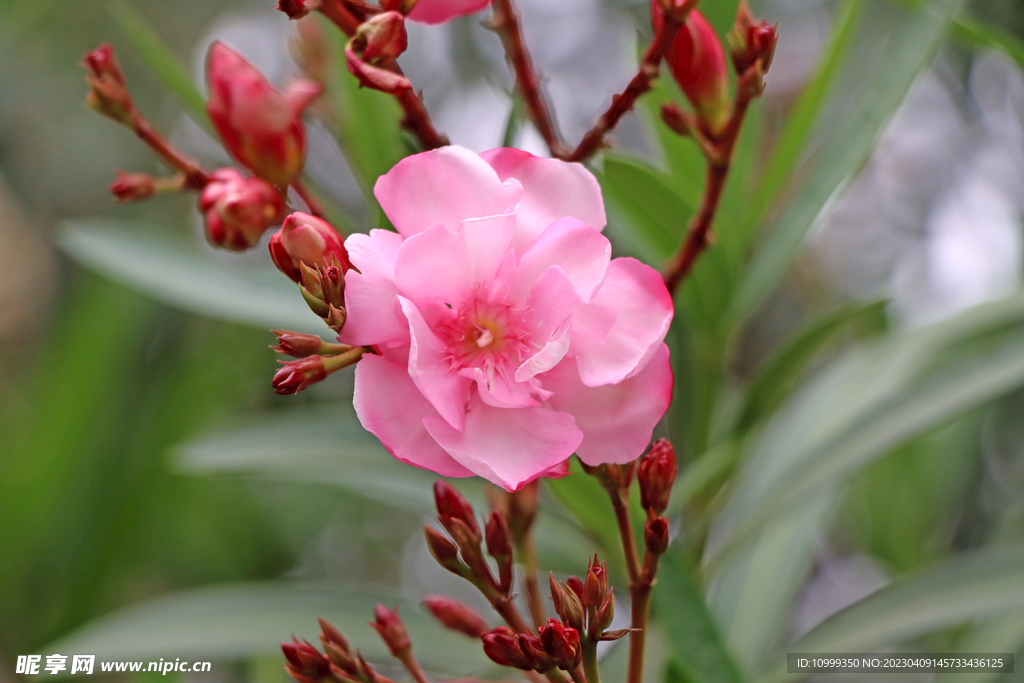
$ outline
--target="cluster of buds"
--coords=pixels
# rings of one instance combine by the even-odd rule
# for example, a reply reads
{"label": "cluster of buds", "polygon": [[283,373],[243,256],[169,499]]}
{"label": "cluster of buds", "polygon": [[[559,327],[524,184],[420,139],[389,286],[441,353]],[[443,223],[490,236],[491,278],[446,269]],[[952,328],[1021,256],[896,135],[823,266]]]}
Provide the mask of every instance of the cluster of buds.
{"label": "cluster of buds", "polygon": [[126,86],[123,73],[110,45],[104,44],[84,56],[82,64],[87,70],[86,80],[90,88],[85,102],[88,107],[128,127],[134,127],[136,110]]}
{"label": "cluster of buds", "polygon": [[347,67],[363,86],[370,87],[392,95],[397,95],[411,89],[411,84],[395,65],[395,59],[407,49],[408,42],[404,16],[398,11],[388,11],[376,15],[361,24],[349,41],[345,49]]}
{"label": "cluster of buds", "polygon": [[615,640],[625,635],[629,630],[607,631],[614,617],[614,590],[610,587],[606,563],[599,562],[596,555],[590,560],[584,580],[572,575],[564,582],[558,581],[549,573],[549,582],[552,601],[555,611],[564,623],[586,637],[588,642]]}
{"label": "cluster of buds", "polygon": [[498,627],[487,632],[481,637],[485,654],[493,661],[498,664],[523,670],[545,673],[555,668],[571,671],[580,665],[583,653],[579,635],[576,630],[565,626],[557,620],[553,619],[539,629],[540,637],[529,634],[521,634],[508,627]]}
{"label": "cluster of buds", "polygon": [[[293,642],[280,644],[286,659],[285,670],[299,683],[392,683],[387,679],[375,672],[358,650],[353,650],[349,643],[335,627],[323,619],[317,619],[322,629],[319,637],[324,653],[318,650],[307,641],[293,638]],[[398,615],[379,604],[375,611],[376,622],[369,623],[378,631],[393,654],[397,651],[392,646],[405,644],[403,649],[397,650],[407,657],[410,649],[408,637]]]}
{"label": "cluster of buds", "polygon": [[336,333],[340,333],[346,318],[344,303],[344,274],[352,267],[342,239],[330,224],[323,220],[301,212],[295,212],[286,218],[280,230],[272,236],[269,245],[270,254],[274,263],[281,272],[300,285],[302,296],[311,309],[325,321]]}
{"label": "cluster of buds", "polygon": [[229,250],[242,251],[254,247],[269,227],[279,222],[285,208],[284,201],[280,193],[266,181],[252,176],[247,177],[234,168],[221,168],[210,174],[209,180],[200,194],[198,206],[205,220],[207,238],[211,245]]}
{"label": "cluster of buds", "polygon": [[647,513],[644,530],[645,543],[648,551],[655,556],[664,554],[669,544],[669,527],[668,520],[662,516],[668,506],[670,496],[678,471],[674,449],[667,439],[659,439],[651,447],[646,455],[641,459],[637,468],[637,475],[641,496],[641,505]]}
{"label": "cluster of buds", "polygon": [[[509,596],[513,586],[513,557],[509,529],[504,515],[499,510],[492,511],[482,533],[472,507],[467,500],[445,481],[439,479],[434,485],[435,502],[438,512],[438,520],[451,537],[446,536],[429,525],[424,526],[428,548],[440,565],[449,571],[467,579],[481,590],[492,602]],[[496,563],[499,574],[496,579],[484,556],[483,545]]]}
{"label": "cluster of buds", "polygon": [[[756,20],[752,15],[745,0],[739,6],[735,23],[728,37],[732,60],[736,72],[741,76],[752,72],[753,85],[763,90],[763,77],[770,67],[777,42],[777,26],[763,20]],[[755,96],[761,94],[759,89]]]}
{"label": "cluster of buds", "polygon": [[278,340],[278,345],[270,347],[279,353],[297,358],[291,361],[281,361],[282,366],[274,375],[272,385],[276,393],[287,395],[297,393],[325,379],[331,374],[356,362],[368,350],[364,347],[352,347],[347,345],[327,342],[315,335],[283,330],[273,330]]}

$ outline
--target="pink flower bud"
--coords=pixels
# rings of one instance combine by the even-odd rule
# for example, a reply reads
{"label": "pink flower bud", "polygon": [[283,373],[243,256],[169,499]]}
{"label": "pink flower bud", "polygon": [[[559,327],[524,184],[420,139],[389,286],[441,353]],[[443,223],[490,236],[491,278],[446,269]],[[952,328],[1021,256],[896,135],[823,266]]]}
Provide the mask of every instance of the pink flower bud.
{"label": "pink flower bud", "polygon": [[566,626],[556,619],[549,619],[547,625],[539,628],[540,639],[546,654],[550,656],[556,667],[565,670],[571,670],[580,665],[582,658],[582,650],[578,630]]}
{"label": "pink flower bud", "polygon": [[112,119],[129,126],[133,126],[132,117],[134,106],[125,84],[124,75],[111,47],[109,44],[103,44],[94,50],[86,54],[81,63],[88,71],[86,79],[91,88],[86,99],[86,106]]}
{"label": "pink flower bud", "polygon": [[222,248],[241,251],[256,246],[267,227],[277,222],[284,209],[284,201],[279,192],[266,182],[256,177],[245,177],[236,169],[224,168],[212,173],[200,196],[199,207],[205,218],[207,237],[211,244]]}
{"label": "pink flower bud", "polygon": [[644,509],[649,509],[660,515],[667,508],[672,487],[678,472],[674,450],[670,442],[665,439],[659,439],[651,447],[648,453],[642,458],[638,467],[637,475],[641,494],[641,504]]}
{"label": "pink flower bud", "polygon": [[391,652],[393,656],[400,658],[411,648],[411,643],[403,623],[398,614],[397,608],[390,610],[381,604],[375,606],[375,622],[370,622],[370,626],[376,630]]}
{"label": "pink flower bud", "polygon": [[312,268],[333,266],[333,256],[336,255],[344,273],[351,267],[346,249],[340,236],[327,222],[305,213],[295,212],[286,218],[280,230],[272,236],[269,248],[272,259],[280,271],[297,283],[302,283],[300,264],[305,263]]}
{"label": "pink flower bud", "polygon": [[299,81],[283,93],[274,88],[258,71],[238,54],[218,41],[210,47],[207,64],[209,95],[207,110],[225,146],[235,159],[259,176],[278,187],[284,187],[293,182],[302,170],[307,148],[306,133],[300,117],[302,111],[322,89],[320,85],[307,81]]}
{"label": "pink flower bud", "polygon": [[[730,114],[730,103],[728,77],[724,48],[713,27],[697,9],[690,9],[685,22],[679,30],[666,56],[666,62],[675,80],[696,111],[699,119],[713,136],[722,132],[728,122]],[[652,0],[652,22],[657,33],[660,29],[664,18],[657,0]]]}
{"label": "pink flower bud", "polygon": [[385,67],[407,49],[407,35],[402,14],[394,11],[388,11],[374,16],[361,25],[346,47],[346,63],[350,71],[359,79],[361,84],[391,94],[398,94],[411,88],[411,83],[399,73]]}
{"label": "pink flower bud", "polygon": [[767,72],[771,64],[777,40],[777,25],[772,25],[763,20],[755,20],[747,4],[744,0],[739,7],[734,25],[728,37],[733,63],[737,73],[742,74],[760,60],[762,73]]}
{"label": "pink flower bud", "polygon": [[322,356],[315,355],[292,361],[281,361],[283,367],[276,372],[272,381],[272,385],[276,393],[286,395],[298,393],[308,387],[325,379],[328,373]]}
{"label": "pink flower bud", "polygon": [[115,180],[109,187],[110,192],[114,195],[115,201],[122,203],[149,198],[155,193],[154,180],[149,173],[132,173],[117,171]]}
{"label": "pink flower bud", "polygon": [[487,624],[483,617],[465,604],[450,598],[442,596],[427,596],[424,600],[423,604],[438,621],[447,628],[464,634],[472,638],[479,638],[487,629]]}
{"label": "pink flower bud", "polygon": [[321,353],[324,349],[325,343],[319,336],[283,330],[271,330],[278,337],[278,345],[270,347],[277,352],[297,358],[302,358]]}
{"label": "pink flower bud", "polygon": [[330,661],[314,647],[307,642],[300,642],[296,640],[291,643],[282,643],[281,648],[287,660],[286,669],[291,676],[301,683],[305,683],[310,680],[315,681],[331,675]]}

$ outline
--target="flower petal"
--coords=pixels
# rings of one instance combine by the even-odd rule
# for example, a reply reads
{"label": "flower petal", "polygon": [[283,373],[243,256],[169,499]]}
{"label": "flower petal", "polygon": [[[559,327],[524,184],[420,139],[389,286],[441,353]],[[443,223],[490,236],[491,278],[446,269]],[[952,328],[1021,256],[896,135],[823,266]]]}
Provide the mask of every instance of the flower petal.
{"label": "flower petal", "polygon": [[570,339],[569,332],[569,319],[582,303],[572,283],[564,272],[557,266],[551,266],[535,282],[526,305],[527,324],[531,326],[531,341],[539,351],[521,363],[515,373],[515,381],[523,382],[557,365],[569,350]]}
{"label": "flower petal", "polygon": [[491,0],[419,0],[408,15],[409,20],[431,24],[438,24],[457,17],[473,13],[482,10],[490,4]]}
{"label": "flower petal", "polygon": [[457,146],[450,146],[406,157],[378,180],[373,191],[384,212],[403,236],[409,237],[439,222],[453,232],[467,219],[504,214],[520,200],[522,188],[516,180],[503,181],[486,162],[470,150]]}
{"label": "flower petal", "polygon": [[630,258],[619,258],[611,261],[605,281],[591,298],[590,303],[608,307],[616,313],[616,319],[603,340],[596,340],[592,335],[574,334],[569,354],[575,355],[580,376],[584,384],[591,387],[614,384],[639,371],[652,356],[652,348],[664,340],[673,316],[673,303],[660,274],[645,264]]}
{"label": "flower petal", "polygon": [[673,378],[668,348],[664,343],[659,343],[649,363],[636,375],[617,384],[598,387],[589,387],[583,384],[571,363],[562,363],[552,371],[539,377],[545,387],[554,392],[548,403],[553,409],[572,414],[584,436],[576,452],[582,461],[589,465],[630,462],[642,454],[649,443],[654,428],[668,408],[672,397]]}
{"label": "flower petal", "polygon": [[518,218],[517,236],[512,246],[521,254],[554,221],[567,216],[576,218],[600,233],[607,221],[599,184],[592,174],[581,164],[538,157],[521,150],[509,148],[498,148],[479,155],[494,168],[501,180],[513,178],[521,183],[523,191]]}
{"label": "flower petal", "polygon": [[369,235],[354,234],[347,238],[345,245],[355,269],[348,271],[345,276],[345,300],[348,318],[339,338],[341,342],[355,346],[403,342],[409,339],[408,324],[400,309],[394,275],[394,264],[403,240],[401,236],[386,230],[371,230]]}
{"label": "flower petal", "polygon": [[607,238],[586,224],[574,218],[562,218],[551,224],[521,256],[515,275],[515,282],[519,289],[531,285],[548,268],[553,265],[559,266],[571,280],[582,301],[588,301],[597,287],[605,279],[612,252],[611,245]]}
{"label": "flower petal", "polygon": [[461,434],[440,418],[428,417],[423,420],[429,433],[455,460],[476,474],[512,492],[564,461],[577,449],[583,437],[571,415],[539,407],[509,409],[491,407],[475,396],[470,402],[464,430]]}
{"label": "flower petal", "polygon": [[408,320],[411,340],[409,352],[408,374],[419,391],[451,426],[459,431],[463,430],[466,403],[469,394],[470,380],[452,371],[446,355],[446,346],[432,331],[413,302],[404,297],[398,297],[402,310]]}
{"label": "flower petal", "polygon": [[392,455],[403,462],[435,472],[443,476],[461,477],[474,476],[472,472],[450,457],[429,434],[423,423],[424,418],[440,419],[432,406],[418,391],[409,376],[406,368],[374,355],[364,355],[355,369],[355,390],[353,403],[358,417],[363,427],[376,436]]}

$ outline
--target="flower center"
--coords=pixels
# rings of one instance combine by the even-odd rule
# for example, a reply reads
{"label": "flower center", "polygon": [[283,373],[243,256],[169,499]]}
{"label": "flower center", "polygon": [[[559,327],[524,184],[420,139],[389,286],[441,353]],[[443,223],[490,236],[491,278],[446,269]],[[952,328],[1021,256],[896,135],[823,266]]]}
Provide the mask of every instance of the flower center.
{"label": "flower center", "polygon": [[518,365],[527,347],[522,312],[502,302],[492,302],[474,299],[461,307],[455,315],[437,330],[446,342],[448,359],[454,371],[469,367],[493,368],[507,363]]}

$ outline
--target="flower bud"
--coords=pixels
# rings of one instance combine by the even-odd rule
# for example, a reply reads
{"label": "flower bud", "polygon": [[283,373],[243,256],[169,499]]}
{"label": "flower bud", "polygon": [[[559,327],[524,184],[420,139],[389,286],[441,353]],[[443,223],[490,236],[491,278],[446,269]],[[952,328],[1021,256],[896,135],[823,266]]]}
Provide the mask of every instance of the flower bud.
{"label": "flower bud", "polygon": [[496,511],[492,511],[485,528],[485,536],[487,552],[496,560],[499,575],[498,588],[502,593],[507,594],[512,590],[513,576],[513,558],[512,549],[509,538],[509,531],[503,515]]}
{"label": "flower bud", "polygon": [[350,40],[346,47],[346,63],[349,69],[359,80],[361,84],[390,94],[398,94],[411,88],[411,83],[401,74],[384,67],[391,62],[406,50],[408,41],[402,13],[394,11],[387,11],[376,15],[361,24],[356,33]]}
{"label": "flower bud", "polygon": [[303,358],[324,352],[326,344],[319,336],[283,330],[271,330],[278,338],[278,345],[270,347],[277,352],[297,358]]}
{"label": "flower bud", "polygon": [[295,394],[314,384],[324,380],[329,374],[325,366],[323,356],[315,355],[292,361],[281,361],[283,367],[276,372],[272,381],[272,385],[276,393],[284,395]]}
{"label": "flower bud", "polygon": [[427,596],[422,603],[436,619],[447,628],[464,634],[472,638],[479,638],[487,629],[487,624],[483,617],[467,605],[453,599],[442,596]]}
{"label": "flower bud", "polygon": [[448,529],[449,533],[453,533],[451,528],[449,528],[450,520],[460,520],[469,530],[478,544],[482,539],[479,528],[475,519],[473,508],[465,498],[453,487],[443,480],[439,479],[434,484],[433,488],[436,507],[438,511],[440,522]]}
{"label": "flower bud", "polygon": [[398,614],[397,608],[390,610],[381,604],[375,606],[375,622],[370,622],[370,626],[376,630],[391,652],[394,657],[401,658],[411,647],[411,643],[403,623]]}
{"label": "flower bud", "polygon": [[531,660],[523,651],[520,645],[518,634],[509,627],[499,627],[483,633],[481,637],[485,654],[493,661],[498,664],[523,670],[530,670],[534,668]]}
{"label": "flower bud", "polygon": [[286,669],[291,676],[301,683],[305,683],[310,680],[316,681],[331,675],[331,665],[329,660],[311,645],[307,642],[295,641],[291,643],[282,643],[281,648],[287,660]]}
{"label": "flower bud", "polygon": [[645,545],[651,554],[657,556],[665,553],[669,544],[669,528],[667,520],[662,517],[654,517],[646,521],[644,532]]}
{"label": "flower bud", "polygon": [[777,25],[772,25],[763,20],[755,20],[745,0],[740,3],[734,25],[728,37],[733,64],[738,74],[743,74],[756,62],[760,61],[762,74],[768,71],[773,58],[777,39]]}
{"label": "flower bud", "polygon": [[459,558],[459,551],[458,546],[438,531],[426,524],[424,530],[428,548],[438,563],[444,568],[451,572],[460,576],[467,576],[468,568]]}
{"label": "flower bud", "polygon": [[573,576],[569,576],[566,581],[565,584],[577,597],[582,602],[584,587],[583,581],[579,577]]}
{"label": "flower bud", "polygon": [[596,641],[600,636],[611,624],[614,618],[614,611],[615,605],[613,589],[609,589],[602,603],[599,607],[592,622],[589,626],[589,637]]}
{"label": "flower bud", "polygon": [[324,619],[318,618],[318,622],[321,627],[321,632],[319,638],[325,652],[333,665],[345,672],[351,674],[356,672],[357,663],[348,642],[336,628]]}
{"label": "flower bud", "polygon": [[551,656],[545,651],[544,646],[540,639],[536,636],[525,634],[519,634],[518,638],[520,649],[530,663],[532,669],[540,673],[543,673],[555,667],[555,663]]}
{"label": "flower bud", "polygon": [[308,15],[319,4],[317,0],[279,0],[279,4],[274,8],[286,14],[290,20],[295,20],[300,19]]}
{"label": "flower bud", "polygon": [[335,256],[342,268],[342,274],[351,267],[346,249],[341,238],[331,225],[323,220],[303,212],[294,212],[285,219],[280,230],[272,236],[269,248],[272,260],[280,271],[297,283],[302,283],[300,264],[305,263],[315,269],[320,266],[327,267],[333,265]]}
{"label": "flower bud", "polygon": [[257,175],[278,187],[285,187],[296,179],[303,167],[307,146],[306,133],[300,117],[302,111],[322,90],[321,86],[311,81],[297,81],[284,94],[277,90],[248,62],[221,42],[215,42],[210,49],[207,63],[209,95],[207,111],[225,146],[232,156]]}
{"label": "flower bud", "polygon": [[649,451],[640,461],[637,474],[641,495],[641,505],[646,510],[650,510],[659,515],[664,512],[668,505],[670,494],[678,472],[674,449],[669,441],[665,439],[659,439],[651,447]]}
{"label": "flower bud", "polygon": [[110,45],[103,44],[94,50],[86,54],[81,63],[88,71],[86,80],[90,87],[85,104],[90,108],[112,119],[133,128],[134,105],[126,87],[123,73]]}
{"label": "flower bud", "polygon": [[110,192],[114,195],[115,201],[122,203],[149,198],[155,194],[154,178],[148,173],[130,173],[117,170],[115,180],[109,187]]}
{"label": "flower bud", "polygon": [[597,607],[601,605],[605,598],[609,589],[609,581],[605,562],[599,562],[596,554],[589,562],[587,574],[584,580],[581,600],[584,607]]}
{"label": "flower bud", "polygon": [[[666,55],[666,62],[676,82],[696,111],[699,119],[712,137],[722,132],[728,122],[730,115],[729,84],[724,49],[713,27],[697,9],[691,9]],[[656,32],[660,31],[664,18],[657,0],[652,0],[652,21]]]}
{"label": "flower bud", "polygon": [[204,215],[207,239],[212,245],[227,249],[241,251],[255,246],[268,227],[276,222],[284,209],[284,199],[273,187],[261,179],[253,177],[244,178],[239,171],[225,167],[212,173],[199,198],[199,209]]}
{"label": "flower bud", "polygon": [[534,480],[515,492],[511,492],[508,496],[508,513],[507,522],[511,536],[518,543],[526,537],[535,519],[538,505],[539,481]]}
{"label": "flower bud", "polygon": [[564,623],[578,630],[583,628],[585,620],[585,611],[578,595],[567,585],[555,580],[553,573],[549,573],[549,582],[553,606],[556,613]]}
{"label": "flower bud", "polygon": [[578,630],[566,626],[556,619],[549,619],[548,624],[539,628],[540,640],[546,654],[550,656],[555,666],[564,670],[572,670],[582,662],[582,649]]}

